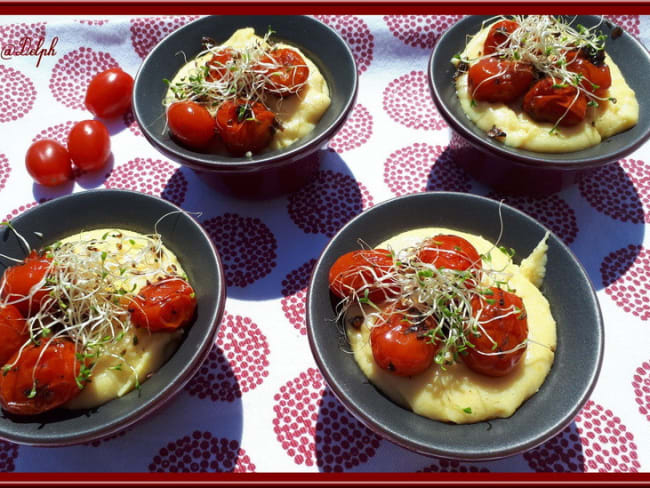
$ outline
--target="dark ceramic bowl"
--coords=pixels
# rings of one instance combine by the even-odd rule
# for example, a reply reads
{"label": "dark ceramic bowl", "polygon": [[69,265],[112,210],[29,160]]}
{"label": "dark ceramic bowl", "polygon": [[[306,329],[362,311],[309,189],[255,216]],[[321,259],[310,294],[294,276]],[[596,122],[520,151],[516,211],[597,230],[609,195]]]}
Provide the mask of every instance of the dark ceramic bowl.
{"label": "dark ceramic bowl", "polygon": [[[444,423],[419,416],[393,402],[370,383],[357,365],[352,355],[343,348],[340,328],[331,322],[336,317],[335,302],[328,291],[328,271],[336,259],[344,253],[357,249],[360,238],[372,247],[404,231],[425,227],[440,226],[477,234],[495,243],[499,233],[499,203],[483,197],[457,193],[432,192],[405,196],[376,205],[349,222],[328,244],[314,269],[308,294],[307,313],[308,336],[314,357],[330,388],[347,408],[374,432],[406,448],[425,454],[465,460],[487,460],[513,455],[531,449],[562,431],[573,419],[587,400],[598,377],[603,355],[603,322],[596,294],[586,273],[570,250],[553,234],[549,236],[547,273],[541,291],[548,300],[557,325],[557,349],[552,369],[538,392],[530,398],[509,418],[462,425]],[[504,227],[501,245],[514,248],[518,257],[528,256],[548,230],[529,216],[504,204],[502,210]]]}
{"label": "dark ceramic bowl", "polygon": [[[621,70],[629,86],[635,91],[639,106],[639,121],[635,127],[604,140],[598,145],[579,151],[559,154],[541,153],[512,148],[490,138],[470,121],[460,106],[453,80],[455,69],[451,62],[454,55],[462,51],[466,44],[466,36],[476,34],[488,16],[468,16],[459,21],[440,37],[431,55],[428,70],[428,78],[434,101],[440,113],[455,132],[461,136],[458,156],[454,159],[477,179],[502,191],[513,193],[546,194],[557,191],[575,182],[580,175],[599,167],[619,160],[641,146],[650,137],[650,101],[647,95],[647,81],[650,77],[650,55],[637,39],[627,33],[613,40],[611,34],[615,26],[608,22],[602,23],[601,30],[607,36],[606,51]],[[577,16],[574,22],[588,27],[598,24],[600,16]]]}
{"label": "dark ceramic bowl", "polygon": [[[358,85],[357,69],[351,50],[342,38],[331,28],[315,19],[304,16],[286,16],[228,15],[203,17],[177,30],[154,47],[142,64],[135,80],[133,102],[135,116],[146,138],[159,150],[177,162],[192,168],[210,184],[218,189],[234,195],[249,198],[265,198],[296,190],[314,178],[319,167],[319,160],[314,153],[325,146],[341,127],[347,118],[356,98]],[[316,64],[329,85],[331,104],[312,132],[287,148],[245,158],[195,152],[175,142],[166,129],[166,118],[162,101],[167,91],[167,86],[162,79],[171,79],[185,63],[185,58],[179,53],[184,52],[188,60],[196,56],[201,50],[201,38],[206,35],[221,43],[228,39],[235,30],[245,27],[253,27],[258,35],[266,33],[269,26],[275,31],[272,40],[297,46]]]}
{"label": "dark ceramic bowl", "polygon": [[[225,283],[220,259],[209,237],[198,223],[182,211],[162,219],[157,227],[164,244],[178,256],[197,295],[197,313],[195,321],[187,328],[184,340],[171,358],[137,390],[91,410],[67,410],[59,408],[37,416],[21,417],[11,415],[3,411],[0,420],[0,438],[22,444],[44,446],[60,446],[86,442],[106,436],[128,427],[153,412],[180,391],[202,364],[213,346],[225,304]],[[118,227],[146,234],[152,233],[156,222],[164,215],[181,209],[166,201],[140,193],[116,190],[98,190],[72,194],[40,205],[21,214],[12,221],[14,228],[29,241],[31,247],[37,249],[84,230]],[[0,231],[0,253],[14,257],[22,257],[26,254],[14,233],[6,228]],[[10,263],[1,259],[0,272]],[[35,232],[41,233],[43,237],[38,237]]]}

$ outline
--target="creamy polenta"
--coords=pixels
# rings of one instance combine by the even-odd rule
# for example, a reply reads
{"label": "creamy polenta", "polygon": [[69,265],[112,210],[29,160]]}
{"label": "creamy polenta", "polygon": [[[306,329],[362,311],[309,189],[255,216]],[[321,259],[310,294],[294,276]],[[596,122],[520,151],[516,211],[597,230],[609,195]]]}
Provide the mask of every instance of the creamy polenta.
{"label": "creamy polenta", "polygon": [[[299,48],[281,43],[274,43],[273,48],[289,48],[297,52],[301,55],[309,69],[309,75],[305,83],[295,95],[284,97],[267,94],[264,100],[265,105],[274,113],[279,126],[265,151],[285,148],[304,137],[312,131],[331,103],[328,84],[318,68]],[[207,53],[188,62],[181,68],[171,82],[163,104],[168,105],[177,100],[172,87],[201,72],[203,67],[212,58],[212,53]],[[256,35],[253,28],[243,28],[234,32],[231,37],[218,47],[238,49],[245,49],[265,41]],[[206,106],[213,116],[216,112],[218,107]]]}
{"label": "creamy polenta", "polygon": [[[588,106],[585,120],[574,126],[553,128],[555,124],[535,121],[521,109],[521,103],[507,104],[472,100],[468,84],[468,74],[463,73],[456,77],[456,90],[461,106],[467,117],[481,129],[486,132],[496,128],[505,133],[505,137],[497,138],[506,145],[537,152],[554,153],[575,152],[598,144],[604,139],[626,130],[636,125],[639,117],[639,106],[634,92],[627,84],[620,70],[611,58],[606,54],[605,63],[610,67],[611,81],[608,97],[615,99],[616,103],[607,100],[598,102],[598,107]],[[476,59],[482,55],[483,47],[491,25],[487,25],[469,41],[461,55],[462,59]],[[459,61],[454,59],[455,64]]]}
{"label": "creamy polenta", "polygon": [[[121,339],[106,341],[93,367],[91,377],[79,394],[62,406],[71,409],[83,409],[96,407],[113,399],[121,397],[136,387],[136,377],[141,384],[170,357],[179,345],[183,333],[181,329],[170,332],[151,332],[147,329],[137,328],[131,325],[120,334],[121,329],[115,331],[114,336]],[[121,267],[123,261],[138,255],[138,266],[123,273],[124,279],[118,279],[113,282],[115,291],[123,289],[135,294],[149,282],[171,273],[181,275],[185,274],[175,255],[163,246],[163,252],[157,253],[148,248],[150,242],[137,233],[120,229],[99,229],[78,234],[62,240],[61,244],[70,244],[75,253],[106,252],[105,268],[110,271]],[[93,242],[89,251],[89,241]]]}
{"label": "creamy polenta", "polygon": [[[368,321],[357,328],[346,318],[346,332],[356,361],[360,368],[373,384],[394,401],[420,415],[441,421],[459,423],[471,423],[494,418],[511,416],[520,405],[540,388],[552,366],[556,344],[556,326],[547,301],[538,288],[544,275],[547,245],[545,238],[520,266],[513,264],[511,258],[482,237],[443,228],[428,228],[414,230],[399,235],[376,247],[397,251],[414,246],[426,239],[441,234],[453,234],[464,238],[472,244],[480,254],[489,254],[491,267],[503,271],[509,287],[522,299],[528,316],[528,345],[516,369],[504,377],[489,377],[472,371],[461,361],[443,368],[435,363],[421,374],[409,377],[401,377],[379,367],[375,361],[370,343]],[[352,317],[356,312],[349,310],[346,317]]]}

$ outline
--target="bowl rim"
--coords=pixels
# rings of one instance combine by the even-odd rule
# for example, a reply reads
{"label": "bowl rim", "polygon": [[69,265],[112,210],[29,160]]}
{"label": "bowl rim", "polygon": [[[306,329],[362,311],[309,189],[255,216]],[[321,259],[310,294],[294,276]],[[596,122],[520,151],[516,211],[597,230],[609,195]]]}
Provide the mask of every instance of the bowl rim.
{"label": "bowl rim", "polygon": [[[386,200],[360,213],[339,230],[323,250],[314,266],[310,277],[306,300],[306,322],[308,338],[313,357],[330,390],[355,418],[376,434],[402,447],[420,454],[464,461],[486,461],[495,460],[523,453],[536,447],[562,432],[574,419],[588,400],[595,387],[602,368],[604,353],[604,322],[602,312],[593,283],[578,258],[564,242],[555,234],[540,222],[514,207],[480,195],[459,192],[437,191],[403,195]],[[554,238],[561,248],[576,264],[582,278],[588,286],[588,297],[593,304],[596,312],[596,323],[595,328],[599,337],[596,361],[593,369],[590,373],[585,387],[577,402],[565,413],[553,429],[548,430],[536,438],[521,442],[511,448],[495,451],[487,455],[476,452],[468,452],[461,450],[452,450],[432,445],[426,446],[403,437],[396,431],[384,425],[376,423],[366,412],[357,407],[354,396],[348,396],[340,386],[347,379],[335,376],[327,365],[328,361],[321,353],[321,349],[315,338],[315,319],[312,315],[312,303],[316,292],[314,282],[317,272],[322,266],[323,259],[340,235],[376,209],[387,206],[401,206],[406,207],[409,200],[438,198],[448,196],[471,199],[492,205],[497,204],[513,212],[517,218],[522,218],[537,225]],[[407,414],[423,418],[435,424],[447,424],[418,415],[401,406]],[[381,390],[370,382],[367,382],[382,396]],[[475,424],[459,424],[460,427]],[[336,333],[341,334],[337,329],[332,328]],[[387,397],[388,401],[395,402]]]}
{"label": "bowl rim", "polygon": [[[284,166],[307,156],[316,151],[340,129],[347,119],[357,99],[359,83],[358,67],[350,46],[334,28],[316,18],[306,15],[298,15],[290,16],[310,25],[325,29],[345,54],[352,67],[352,90],[346,97],[343,106],[331,124],[325,128],[312,139],[303,142],[297,141],[286,148],[256,155],[253,159],[232,157],[213,153],[196,153],[188,154],[189,150],[178,145],[178,149],[165,143],[142,123],[142,109],[136,101],[136,94],[147,88],[141,78],[148,67],[154,54],[164,48],[166,42],[173,37],[180,36],[187,30],[192,29],[195,23],[204,22],[206,18],[223,17],[221,18],[233,17],[226,15],[207,15],[189,22],[162,39],[151,49],[140,65],[134,81],[132,104],[134,117],[144,136],[155,147],[173,159],[195,169],[231,173],[253,172],[268,169],[271,162],[276,167]],[[279,40],[299,46],[289,38],[280,36]],[[255,17],[279,17],[276,15],[261,15]],[[235,30],[246,26],[234,26]],[[311,60],[317,65],[317,60]]]}
{"label": "bowl rim", "polygon": [[[537,152],[515,148],[489,140],[486,136],[476,134],[469,129],[474,123],[468,118],[457,117],[446,102],[434,80],[433,73],[436,59],[445,43],[457,30],[465,28],[465,24],[472,24],[479,18],[489,19],[495,16],[483,15],[470,15],[460,19],[440,36],[430,54],[427,66],[427,77],[430,90],[436,108],[451,128],[474,147],[491,156],[506,159],[520,166],[550,169],[558,171],[573,171],[579,169],[592,169],[618,160],[635,151],[650,138],[650,122],[646,123],[645,130],[637,139],[613,152],[606,152],[596,157],[584,158],[575,158],[563,160],[549,159],[554,153]],[[650,64],[650,52],[638,39],[624,30],[623,35],[627,42],[632,42],[646,55],[646,63]],[[600,141],[600,145],[619,134],[616,134]],[[563,154],[578,154],[590,148]],[[601,18],[596,15],[587,15],[592,18]],[[452,60],[446,60],[450,65]]]}
{"label": "bowl rim", "polygon": [[[94,195],[101,193],[114,195],[118,198],[140,198],[152,200],[182,214],[192,226],[199,230],[209,244],[210,254],[219,272],[216,277],[219,288],[216,305],[205,320],[210,323],[207,334],[201,339],[198,349],[192,354],[192,359],[177,373],[178,377],[175,382],[168,385],[154,394],[150,400],[135,407],[121,422],[111,421],[106,425],[92,429],[82,436],[68,433],[45,439],[30,435],[7,435],[0,423],[0,439],[22,445],[37,447],[62,447],[82,444],[101,439],[127,429],[160,409],[180,392],[194,375],[207,358],[215,342],[220,324],[225,310],[226,294],[226,283],[222,261],[214,243],[203,227],[184,210],[175,204],[157,196],[130,190],[118,189],[92,189],[69,194],[49,200],[26,210],[12,219],[12,221],[36,214],[45,206],[57,205],[62,201],[78,199],[93,199]],[[120,399],[115,398],[106,403]]]}

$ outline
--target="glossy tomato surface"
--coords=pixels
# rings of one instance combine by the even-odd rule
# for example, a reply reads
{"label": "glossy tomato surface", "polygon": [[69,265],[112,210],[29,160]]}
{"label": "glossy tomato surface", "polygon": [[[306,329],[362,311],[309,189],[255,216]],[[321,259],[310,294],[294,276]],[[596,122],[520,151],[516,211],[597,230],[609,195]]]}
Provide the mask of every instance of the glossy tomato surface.
{"label": "glossy tomato surface", "polygon": [[217,130],[228,150],[232,155],[241,156],[249,152],[253,154],[260,152],[269,144],[273,136],[275,115],[264,107],[262,103],[257,102],[251,105],[248,101],[240,100],[230,100],[223,103],[219,108],[216,115]]}
{"label": "glossy tomato surface", "polygon": [[422,323],[414,323],[413,317],[402,312],[397,312],[391,307],[387,312],[386,324],[372,327],[370,337],[373,356],[378,366],[399,376],[412,376],[417,375],[425,371],[432,365],[438,346],[433,343],[427,332],[435,328],[436,324],[433,319],[429,318]]}
{"label": "glossy tomato surface", "polygon": [[527,340],[528,332],[528,326],[525,308],[521,298],[514,294],[498,288],[490,288],[491,295],[476,295],[472,300],[473,315],[478,318],[480,326],[480,336],[468,334],[469,342],[475,347],[467,349],[467,354],[463,356],[463,360],[468,367],[474,371],[489,376],[504,376],[510,373],[516,367],[527,347],[516,348]]}
{"label": "glossy tomato surface", "polygon": [[14,354],[29,338],[29,334],[24,317],[17,307],[13,305],[0,306],[0,365],[4,365]]}
{"label": "glossy tomato surface", "polygon": [[81,390],[77,382],[77,378],[80,373],[80,364],[76,357],[75,345],[71,342],[63,340],[50,340],[42,339],[40,345],[30,345],[14,354],[7,364],[12,365],[0,376],[0,402],[4,410],[17,415],[35,415],[55,408],[67,402],[79,394]]}
{"label": "glossy tomato surface", "polygon": [[197,303],[195,293],[191,286],[185,281],[179,278],[169,278],[146,286],[139,291],[137,295],[128,306],[132,321],[136,327],[146,328],[152,331],[173,330],[188,324],[193,318]]}
{"label": "glossy tomato surface", "polygon": [[93,171],[103,168],[106,164],[111,153],[110,135],[107,128],[102,122],[95,120],[85,120],[74,125],[68,136],[67,146],[70,157],[75,166],[84,171]]}
{"label": "glossy tomato surface", "polygon": [[111,68],[96,75],[90,82],[86,92],[85,103],[86,108],[94,115],[101,118],[114,118],[123,115],[130,107],[134,80],[130,75],[119,68]]}
{"label": "glossy tomato surface", "polygon": [[483,54],[492,54],[500,49],[508,46],[509,35],[516,30],[519,26],[517,22],[510,20],[503,20],[492,25],[485,40]]}
{"label": "glossy tomato surface", "polygon": [[[32,315],[38,311],[43,300],[47,298],[48,294],[44,279],[52,264],[52,260],[44,256],[40,256],[36,251],[32,251],[22,264],[17,264],[6,269],[2,278],[2,297],[7,299],[11,303],[18,307],[23,316],[27,316]],[[34,289],[40,282],[43,282],[40,288]]]}
{"label": "glossy tomato surface", "polygon": [[167,110],[167,117],[169,129],[173,136],[186,146],[199,149],[206,146],[214,138],[216,125],[215,120],[206,108],[192,101],[183,101],[171,104]]}
{"label": "glossy tomato surface", "polygon": [[26,168],[31,177],[38,183],[45,186],[56,186],[72,179],[73,177],[72,165],[69,153],[64,147],[54,140],[45,139],[34,142],[28,149],[25,158],[25,162]]}
{"label": "glossy tomato surface", "polygon": [[330,268],[329,275],[329,288],[337,297],[342,298],[356,296],[360,298],[366,298],[374,303],[382,303],[388,299],[398,297],[400,290],[399,286],[391,280],[390,272],[395,260],[389,250],[382,249],[372,249],[370,250],[358,250],[349,252],[339,257]]}
{"label": "glossy tomato surface", "polygon": [[587,105],[587,98],[574,87],[559,83],[551,77],[540,79],[526,94],[523,103],[523,110],[535,120],[543,122],[548,122],[562,126],[574,126],[583,121],[586,115]]}
{"label": "glossy tomato surface", "polygon": [[309,69],[301,55],[295,50],[286,48],[274,49],[271,53],[262,57],[259,62],[261,68],[265,73],[267,80],[265,87],[269,92],[280,95],[297,93],[307,80],[309,76]]}
{"label": "glossy tomato surface", "polygon": [[474,246],[464,238],[454,235],[445,235],[441,234],[429,239],[424,242],[418,256],[422,262],[434,265],[437,268],[442,268],[463,271],[470,269],[479,270],[482,266],[482,262],[480,256]]}
{"label": "glossy tomato surface", "polygon": [[534,78],[533,70],[529,64],[517,63],[493,57],[489,57],[481,60],[471,66],[468,72],[469,89],[471,98],[478,101],[510,103],[516,100],[527,91]]}

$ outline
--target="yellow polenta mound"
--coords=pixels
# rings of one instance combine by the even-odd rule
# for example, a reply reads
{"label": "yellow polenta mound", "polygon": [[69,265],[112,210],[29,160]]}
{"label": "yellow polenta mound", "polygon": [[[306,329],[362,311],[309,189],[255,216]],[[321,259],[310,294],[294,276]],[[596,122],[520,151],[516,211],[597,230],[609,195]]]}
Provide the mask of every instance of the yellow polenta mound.
{"label": "yellow polenta mound", "polygon": [[[144,329],[131,326],[125,332],[121,340],[109,343],[97,361],[92,371],[91,379],[84,387],[78,395],[64,405],[65,408],[74,409],[93,408],[124,395],[136,387],[136,374],[140,384],[147,380],[149,375],[160,368],[178,347],[183,334],[183,330],[154,332]],[[118,255],[134,256],[147,251],[139,233],[118,229],[100,229],[75,235],[61,241],[64,243],[80,243],[74,252],[83,252],[87,242],[92,239],[96,240],[95,247],[100,251],[110,251],[115,253],[117,244],[127,242],[120,250]],[[176,256],[163,246],[162,261],[149,265],[156,257],[150,260],[142,259],[137,271],[145,273],[152,270],[165,269],[172,269],[181,276],[184,272]],[[154,281],[157,276],[144,276],[138,277],[133,276],[113,285],[115,289],[124,288],[135,293],[146,285],[147,279]],[[108,252],[105,266],[111,266],[115,255]]]}
{"label": "yellow polenta mound", "polygon": [[429,228],[410,231],[399,235],[376,247],[384,249],[390,248],[396,251],[409,247],[438,234],[453,234],[463,237],[475,247],[479,254],[490,253],[492,269],[503,269],[509,275],[508,284],[522,299],[527,312],[530,342],[516,369],[505,377],[488,377],[472,371],[461,362],[448,366],[444,370],[436,364],[421,374],[411,377],[400,377],[378,367],[374,359],[370,345],[368,324],[364,323],[359,330],[347,323],[346,330],[357,364],[373,384],[394,401],[420,415],[441,421],[459,423],[471,423],[494,418],[511,416],[524,401],[539,390],[552,366],[556,344],[556,326],[547,301],[538,288],[545,271],[547,246],[544,239],[519,267],[512,263],[511,259],[491,243],[479,236],[441,228]]}
{"label": "yellow polenta mound", "polygon": [[[605,101],[599,102],[599,107],[588,107],[586,117],[581,123],[571,127],[559,127],[551,133],[554,124],[535,121],[518,106],[505,104],[476,101],[472,102],[468,86],[468,76],[465,72],[456,78],[456,90],[462,108],[468,118],[486,133],[495,127],[506,133],[506,138],[499,138],[505,145],[537,152],[550,153],[561,153],[578,151],[598,144],[604,139],[633,127],[639,120],[639,106],[634,92],[627,84],[620,70],[607,54],[604,61],[610,68],[612,83],[607,96],[616,99],[616,103]],[[462,59],[475,59],[481,56],[485,40],[490,28],[489,24],[472,38],[461,55]]]}
{"label": "yellow polenta mound", "polygon": [[[318,68],[301,50],[296,47],[277,42],[273,47],[293,49],[301,55],[309,69],[309,76],[305,84],[296,94],[282,98],[270,95],[265,100],[268,108],[276,114],[276,120],[280,123],[282,130],[277,130],[266,151],[285,148],[309,134],[314,128],[331,103],[328,85]],[[220,46],[236,49],[243,49],[253,45],[257,42],[263,42],[262,38],[256,35],[253,28],[243,28],[238,30]],[[173,86],[196,73],[211,59],[213,53],[208,53],[190,61],[183,66],[171,81],[170,86]],[[165,97],[165,105],[172,103],[176,100],[171,87]],[[206,107],[214,115],[218,107]]]}

